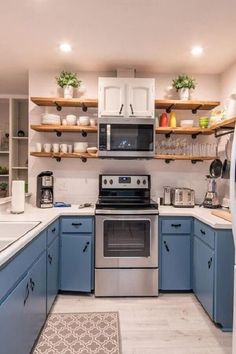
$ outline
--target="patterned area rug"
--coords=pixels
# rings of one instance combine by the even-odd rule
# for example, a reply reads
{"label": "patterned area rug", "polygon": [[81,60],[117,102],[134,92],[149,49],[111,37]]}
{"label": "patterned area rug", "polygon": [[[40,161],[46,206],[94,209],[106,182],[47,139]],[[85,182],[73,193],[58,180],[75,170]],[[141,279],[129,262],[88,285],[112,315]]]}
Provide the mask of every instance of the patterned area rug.
{"label": "patterned area rug", "polygon": [[96,313],[93,312],[89,313],[84,313],[50,314],[34,349],[33,354],[121,354],[120,345],[119,320],[118,312],[102,312]]}

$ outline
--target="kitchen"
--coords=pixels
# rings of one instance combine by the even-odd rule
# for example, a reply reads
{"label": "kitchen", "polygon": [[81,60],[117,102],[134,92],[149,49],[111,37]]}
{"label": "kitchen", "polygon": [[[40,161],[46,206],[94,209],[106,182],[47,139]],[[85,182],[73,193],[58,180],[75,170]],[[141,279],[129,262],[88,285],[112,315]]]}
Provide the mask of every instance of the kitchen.
{"label": "kitchen", "polygon": [[[235,79],[236,73],[235,64],[228,65],[229,61],[223,65],[223,59],[219,58],[213,71],[206,59],[208,55],[207,49],[203,57],[193,58],[189,55],[189,66],[180,63],[184,60],[177,56],[169,68],[165,67],[153,70],[137,47],[135,55],[145,66],[129,58],[122,59],[116,64],[98,67],[94,70],[91,63],[89,70],[72,61],[77,55],[82,64],[82,54],[77,47],[78,53],[57,54],[53,65],[46,64],[41,52],[52,52],[51,45],[47,48],[43,41],[37,49],[33,38],[35,50],[43,65],[28,63],[29,72],[28,81],[21,81],[22,86],[18,86],[9,79],[6,87],[1,87],[2,94],[29,96],[28,163],[28,191],[31,195],[26,205],[24,214],[14,215],[9,214],[10,203],[1,206],[1,221],[42,221],[39,225],[20,240],[1,253],[1,264],[6,261],[8,252],[19,252],[19,247],[26,247],[26,240],[32,240],[36,232],[41,232],[61,214],[60,229],[61,242],[66,242],[66,235],[71,236],[66,220],[72,216],[81,216],[86,219],[87,229],[85,240],[90,243],[84,253],[93,245],[94,228],[90,222],[94,217],[94,207],[78,209],[78,205],[85,203],[96,204],[99,193],[99,175],[117,175],[127,177],[132,175],[151,176],[151,198],[158,203],[163,196],[163,186],[192,188],[195,192],[195,201],[198,205],[203,202],[207,186],[205,177],[209,172],[211,161],[179,161],[151,159],[114,159],[88,158],[84,162],[80,159],[63,158],[59,160],[33,156],[37,144],[65,144],[72,145],[76,142],[87,142],[90,147],[97,146],[97,134],[91,132],[85,137],[78,133],[62,132],[61,137],[52,132],[39,132],[29,127],[33,125],[40,125],[43,114],[59,114],[62,119],[69,115],[96,117],[98,113],[97,107],[88,107],[87,113],[76,107],[64,107],[59,111],[53,106],[45,107],[34,103],[30,98],[37,97],[62,97],[62,92],[59,93],[55,78],[63,68],[77,72],[84,86],[81,99],[95,99],[99,98],[98,85],[98,77],[132,76],[136,78],[155,78],[155,99],[177,99],[176,93],[170,87],[174,78],[184,70],[192,73],[198,85],[192,94],[194,100],[226,102],[229,96],[235,92]],[[63,293],[58,296],[52,312],[62,313],[73,312],[119,312],[122,350],[125,353],[179,353],[190,352],[189,347],[193,345],[193,353],[231,353],[231,333],[223,332],[215,326],[193,293],[167,293],[163,292],[157,298],[107,298]],[[188,225],[180,242],[189,242],[194,224],[196,220],[208,226],[211,231],[216,229],[215,240],[221,240],[221,230],[231,230],[231,224],[224,220],[210,215],[212,210],[201,208],[178,208],[159,206],[159,218],[160,222],[181,218],[181,224]],[[35,208],[36,203],[37,177],[41,171],[53,171],[54,181],[54,202],[72,203],[72,208],[49,208],[45,210]],[[32,18],[44,13],[46,8],[59,17],[63,15],[63,8],[53,9],[47,0],[21,7],[26,12],[31,10],[32,19],[28,19],[28,25],[33,27]],[[224,138],[216,140],[212,134],[199,136],[194,139],[190,136],[186,137],[187,144],[216,144],[219,140],[220,159],[224,159]],[[183,119],[194,119],[194,125],[198,126],[198,118],[210,112],[198,110],[195,115],[189,110],[176,110],[177,124]],[[155,6],[153,3],[147,6],[141,1],[135,12],[140,19],[142,12],[152,19],[151,29],[162,25],[150,15]],[[217,191],[220,197],[229,196],[228,181],[217,178]],[[104,0],[105,13],[100,12],[101,18],[106,18],[107,26],[115,21],[108,16],[109,12]],[[158,237],[167,242],[168,233],[159,225]],[[95,52],[101,52],[102,43],[91,40]],[[157,149],[159,142],[168,140],[162,134],[155,134]],[[132,18],[133,10],[130,3],[125,17]],[[85,19],[81,20],[78,31],[88,27]],[[24,169],[17,175],[12,173],[13,179],[25,177]],[[134,34],[124,25],[128,39],[132,39]],[[127,67],[124,62],[128,63],[129,67],[135,67],[136,71],[130,69],[115,70],[122,66]],[[179,11],[190,11],[191,3],[183,9],[181,5]],[[187,52],[194,43],[189,38],[189,45],[183,49]],[[214,16],[220,16],[223,10],[220,5]],[[84,12],[90,11],[89,4],[83,4]],[[164,109],[156,109],[155,116],[162,114]],[[110,50],[113,56],[117,56],[116,47]],[[63,263],[69,255],[62,252]],[[30,46],[27,42],[25,57],[30,55],[27,51]],[[124,11],[126,4],[122,3],[119,11]],[[217,252],[210,240],[209,248]],[[85,43],[80,43],[84,46],[83,53],[87,53]],[[170,139],[175,142],[176,136],[172,135]],[[90,23],[92,31],[96,22]],[[57,27],[56,34],[61,33],[61,29]],[[8,63],[3,59],[3,64],[8,68]],[[234,58],[228,55],[233,64]],[[203,15],[202,26],[206,19]],[[119,10],[117,4],[113,10]],[[104,46],[104,37],[100,36]],[[155,54],[149,51],[149,57]],[[231,22],[229,18],[227,29]],[[191,263],[191,258],[185,260]],[[63,279],[67,280],[67,273]],[[69,252],[74,252],[72,247]],[[188,342],[184,340],[187,336]]]}

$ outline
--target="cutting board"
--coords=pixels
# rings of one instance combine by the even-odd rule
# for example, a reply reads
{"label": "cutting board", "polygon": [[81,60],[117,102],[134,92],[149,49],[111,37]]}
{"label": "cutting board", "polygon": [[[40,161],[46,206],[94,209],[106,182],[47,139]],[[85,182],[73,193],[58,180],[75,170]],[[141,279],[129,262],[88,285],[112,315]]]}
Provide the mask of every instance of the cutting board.
{"label": "cutting board", "polygon": [[215,210],[211,212],[211,214],[221,218],[230,222],[232,221],[232,217],[230,212],[222,210]]}

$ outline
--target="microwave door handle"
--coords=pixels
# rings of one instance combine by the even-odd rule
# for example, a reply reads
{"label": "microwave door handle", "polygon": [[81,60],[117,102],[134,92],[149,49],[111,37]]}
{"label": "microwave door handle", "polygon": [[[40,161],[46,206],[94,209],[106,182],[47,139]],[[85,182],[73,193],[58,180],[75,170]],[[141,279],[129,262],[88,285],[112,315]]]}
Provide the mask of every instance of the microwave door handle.
{"label": "microwave door handle", "polygon": [[110,151],[111,149],[110,142],[111,144],[111,126],[109,123],[107,126],[107,151]]}

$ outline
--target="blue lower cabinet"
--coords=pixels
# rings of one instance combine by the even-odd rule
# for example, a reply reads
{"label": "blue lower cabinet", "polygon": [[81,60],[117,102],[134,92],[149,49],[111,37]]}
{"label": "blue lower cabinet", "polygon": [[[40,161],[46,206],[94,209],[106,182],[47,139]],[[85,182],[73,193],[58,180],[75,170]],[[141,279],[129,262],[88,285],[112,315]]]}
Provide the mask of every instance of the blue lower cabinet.
{"label": "blue lower cabinet", "polygon": [[61,235],[61,248],[60,271],[60,289],[66,291],[72,291],[91,292],[92,286],[92,235],[76,234],[65,234],[65,233]]}
{"label": "blue lower cabinet", "polygon": [[190,257],[191,239],[190,235],[162,235],[161,242],[161,284],[160,288],[163,290],[191,290]]}
{"label": "blue lower cabinet", "polygon": [[193,269],[193,290],[195,294],[201,303],[212,319],[214,319],[214,284],[215,257],[214,251],[198,238],[194,235],[193,250],[193,262],[194,266]]}
{"label": "blue lower cabinet", "polygon": [[46,318],[46,254],[45,251],[38,260],[32,267],[7,298],[0,304],[0,332],[1,354],[11,354],[15,353],[20,354],[26,354],[30,353],[34,343]]}
{"label": "blue lower cabinet", "polygon": [[50,246],[48,247],[47,252],[47,314],[48,314],[57,295],[59,286],[59,237],[56,237]]}

